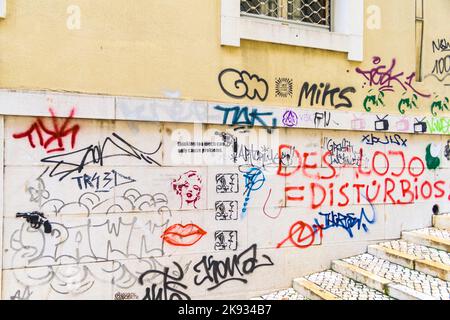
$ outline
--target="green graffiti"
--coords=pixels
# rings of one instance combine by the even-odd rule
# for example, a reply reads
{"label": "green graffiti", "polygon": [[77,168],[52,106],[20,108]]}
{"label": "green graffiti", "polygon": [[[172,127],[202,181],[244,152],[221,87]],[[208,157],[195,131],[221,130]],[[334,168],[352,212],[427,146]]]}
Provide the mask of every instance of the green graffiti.
{"label": "green graffiti", "polygon": [[398,105],[398,109],[401,114],[405,114],[405,109],[401,107],[403,107],[404,106],[409,109],[411,110],[413,107],[417,109],[418,109],[417,105],[417,101],[418,97],[416,94],[411,95],[413,96],[411,100],[411,98],[404,98],[399,101]]}
{"label": "green graffiti", "polygon": [[[368,112],[370,112],[372,109],[369,104],[369,103],[377,107],[381,104],[384,108],[385,105],[383,100],[385,95],[382,91],[378,93],[378,96],[374,95],[375,94],[369,95],[367,95],[363,103],[364,109]],[[371,93],[373,90],[374,89],[370,89],[368,93]]]}
{"label": "green graffiti", "polygon": [[431,155],[431,144],[429,144],[426,148],[426,163],[427,167],[429,170],[433,170],[439,167],[440,163],[440,159],[437,157]]}
{"label": "green graffiti", "polygon": [[445,110],[449,111],[448,105],[449,103],[449,99],[450,98],[446,97],[442,100],[435,100],[431,105],[431,111],[432,115],[437,116],[437,114],[435,110],[436,109],[442,112]]}
{"label": "green graffiti", "polygon": [[426,121],[429,134],[430,133],[435,133],[450,134],[450,118],[438,117],[434,117],[429,120]]}

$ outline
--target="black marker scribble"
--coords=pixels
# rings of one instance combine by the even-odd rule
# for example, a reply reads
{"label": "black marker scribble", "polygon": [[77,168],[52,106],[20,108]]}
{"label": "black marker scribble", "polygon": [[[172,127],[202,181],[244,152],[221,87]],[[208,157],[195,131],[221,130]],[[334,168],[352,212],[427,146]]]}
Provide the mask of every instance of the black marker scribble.
{"label": "black marker scribble", "polygon": [[[144,285],[144,278],[150,275],[158,275],[162,276],[163,280],[161,285],[158,289],[158,284],[151,282],[151,286],[146,288],[145,293],[143,300],[192,300],[187,294],[182,291],[177,289],[178,287],[185,290],[189,287],[180,282],[184,279],[184,272],[182,268],[178,263],[174,261],[173,263],[179,271],[173,272],[173,276],[169,274],[169,268],[165,267],[163,271],[158,270],[154,269],[146,271],[140,276],[138,281],[140,285]],[[174,275],[178,273],[178,276]]]}
{"label": "black marker scribble", "polygon": [[55,177],[59,176],[59,180],[61,181],[74,172],[80,173],[83,171],[84,167],[90,164],[98,164],[103,167],[105,159],[116,157],[129,157],[144,161],[149,164],[154,164],[161,166],[153,157],[161,148],[163,142],[161,142],[155,151],[149,153],[140,150],[132,145],[115,133],[113,133],[112,136],[105,139],[102,144],[92,145],[76,151],[48,157],[41,160],[44,163],[56,164],[50,172],[49,177]]}
{"label": "black marker scribble", "polygon": [[[197,274],[194,279],[194,283],[197,285],[201,285],[206,282],[212,283],[212,286],[207,289],[209,291],[213,290],[225,283],[229,281],[238,281],[246,284],[249,281],[242,277],[253,273],[257,269],[261,267],[274,265],[270,257],[266,255],[262,255],[262,259],[257,259],[257,245],[254,244],[240,254],[235,254],[232,258],[228,257],[223,261],[219,260],[215,260],[213,256],[203,256],[200,262],[194,265],[193,269]],[[268,262],[257,264],[263,259]],[[201,275],[199,274],[204,274],[203,278],[199,279]]]}

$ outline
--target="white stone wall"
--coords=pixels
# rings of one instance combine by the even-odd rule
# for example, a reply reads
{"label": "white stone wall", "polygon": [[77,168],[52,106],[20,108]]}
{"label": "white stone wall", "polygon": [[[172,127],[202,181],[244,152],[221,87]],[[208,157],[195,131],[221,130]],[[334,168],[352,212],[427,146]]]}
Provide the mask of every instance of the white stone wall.
{"label": "white stone wall", "polygon": [[[259,293],[290,286],[293,278],[329,267],[331,260],[365,252],[367,244],[399,237],[400,232],[431,225],[432,207],[436,202],[444,210],[449,210],[450,184],[449,161],[444,155],[448,136],[401,133],[344,131],[290,128],[279,128],[269,133],[261,127],[239,129],[217,124],[124,121],[81,119],[71,118],[5,116],[0,132],[4,156],[3,203],[2,254],[2,299],[141,299],[147,295],[153,299],[189,298],[195,299],[250,298]],[[16,212],[40,210],[51,223],[52,233],[44,233],[43,227],[34,230],[25,219],[15,217]],[[380,195],[370,203],[349,187],[344,198],[338,191],[347,183],[371,185],[381,186]],[[191,236],[162,238],[163,233],[176,224],[187,226],[191,224],[201,228]],[[401,179],[418,186],[419,195],[411,204],[392,204],[391,198],[401,201],[408,198],[401,191]],[[328,194],[325,202],[318,208],[311,207],[320,197],[313,198],[310,188],[313,183],[323,186]],[[317,219],[320,225],[326,223],[325,213],[342,213],[341,219],[310,233]],[[426,150],[429,143],[440,164],[435,169],[427,169]],[[395,188],[385,200],[385,179],[391,179]],[[424,187],[425,198],[420,192],[420,185],[432,185],[433,195],[427,200],[428,186]],[[283,165],[279,168],[279,145],[284,145]],[[370,145],[371,133],[382,142]],[[174,190],[172,182],[176,180],[183,197]],[[58,112],[58,116],[69,116],[69,109]],[[334,188],[334,201],[330,204],[330,190]],[[387,170],[383,155],[387,155],[390,164]],[[54,131],[63,133],[59,143]],[[362,208],[366,215],[358,224]],[[355,224],[347,229],[341,226],[347,223]],[[415,182],[413,175],[423,170]],[[374,170],[387,174],[375,175]],[[364,156],[358,159],[361,148]],[[207,152],[189,152],[203,149]],[[285,187],[305,188],[293,190]]]}

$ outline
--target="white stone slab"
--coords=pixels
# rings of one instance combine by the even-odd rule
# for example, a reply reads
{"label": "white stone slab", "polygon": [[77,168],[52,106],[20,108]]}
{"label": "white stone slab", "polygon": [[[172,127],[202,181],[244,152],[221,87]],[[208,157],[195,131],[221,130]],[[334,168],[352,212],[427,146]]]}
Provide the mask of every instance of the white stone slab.
{"label": "white stone slab", "polygon": [[75,109],[74,117],[79,118],[104,119],[115,119],[114,101],[115,97],[107,96],[81,95],[67,94],[51,92],[31,92],[9,91],[0,91],[0,113],[6,115],[33,116],[45,117],[49,115],[49,108],[51,108],[56,112],[57,116],[64,117],[70,114],[71,110]]}
{"label": "white stone slab", "polygon": [[94,263],[88,264],[30,268],[6,270],[4,271],[5,283],[2,294],[2,299],[9,300],[82,300],[99,300],[112,299],[112,284],[111,277],[106,271],[111,269],[112,262],[107,262],[103,263]]}
{"label": "white stone slab", "polygon": [[150,99],[124,98],[118,97],[116,101],[116,119],[121,120],[147,121],[170,122],[207,123],[207,102],[190,101],[163,99]]}

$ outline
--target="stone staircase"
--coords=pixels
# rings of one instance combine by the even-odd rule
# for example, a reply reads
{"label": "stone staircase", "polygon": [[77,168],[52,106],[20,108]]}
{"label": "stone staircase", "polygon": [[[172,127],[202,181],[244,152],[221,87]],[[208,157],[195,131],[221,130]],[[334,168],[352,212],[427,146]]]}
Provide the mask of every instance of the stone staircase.
{"label": "stone staircase", "polygon": [[293,280],[293,287],[258,297],[254,300],[395,300],[450,300],[450,214],[433,216],[433,227],[412,231],[402,232],[402,239],[384,242],[374,245],[369,245],[367,253],[343,259],[332,261],[331,269],[302,277]]}

